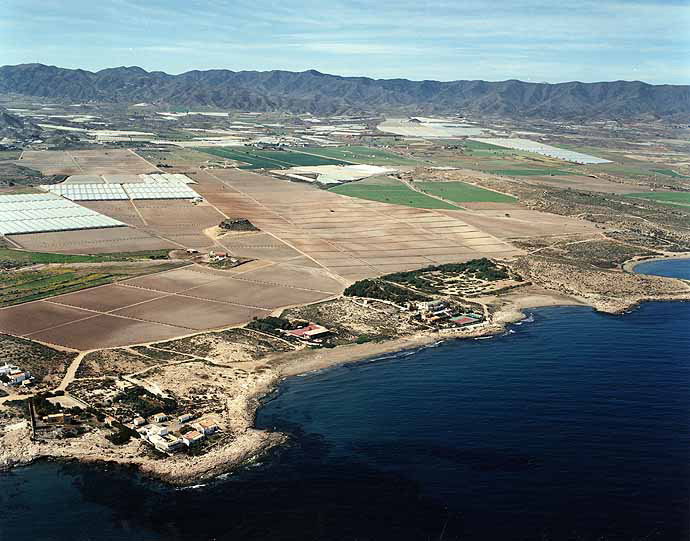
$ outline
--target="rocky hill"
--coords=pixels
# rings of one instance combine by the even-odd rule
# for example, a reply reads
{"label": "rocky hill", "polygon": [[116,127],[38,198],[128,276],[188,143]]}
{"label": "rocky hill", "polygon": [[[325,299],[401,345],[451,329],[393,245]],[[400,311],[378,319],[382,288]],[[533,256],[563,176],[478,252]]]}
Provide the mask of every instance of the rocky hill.
{"label": "rocky hill", "polygon": [[667,118],[683,121],[690,119],[690,86],[652,85],[637,81],[623,81],[592,83],[569,82],[556,84],[530,83],[514,80],[498,82],[474,81],[412,81],[404,79],[378,80],[362,77],[343,77],[325,74],[312,70],[304,72],[272,71],[263,72],[249,71],[236,72],[225,70],[192,71],[178,75],[146,71],[138,67],[119,67],[94,72],[66,69],[38,64],[0,66],[0,92],[81,102],[92,101],[124,103],[146,102],[160,104],[195,107],[205,106],[238,110],[308,112],[316,114],[341,114],[368,111],[430,113],[492,114],[506,116],[523,116],[558,119],[628,118],[632,117]]}

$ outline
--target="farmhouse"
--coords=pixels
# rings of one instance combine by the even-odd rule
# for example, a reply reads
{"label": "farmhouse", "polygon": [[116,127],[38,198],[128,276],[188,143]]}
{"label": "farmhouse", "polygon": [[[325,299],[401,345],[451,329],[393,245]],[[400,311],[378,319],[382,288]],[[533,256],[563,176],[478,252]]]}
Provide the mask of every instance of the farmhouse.
{"label": "farmhouse", "polygon": [[329,329],[317,324],[311,323],[308,325],[298,329],[287,331],[284,333],[288,336],[307,341],[315,339],[321,339],[330,333]]}
{"label": "farmhouse", "polygon": [[216,422],[210,419],[201,419],[192,425],[195,430],[204,435],[209,435],[214,433],[220,429]]}
{"label": "farmhouse", "polygon": [[5,362],[6,365],[0,366],[0,381],[7,386],[12,386],[20,384],[25,384],[31,381],[32,377],[30,371],[22,371],[19,367]]}
{"label": "farmhouse", "polygon": [[205,435],[195,430],[185,433],[182,437],[183,443],[188,446],[190,446],[201,441],[205,438]]}

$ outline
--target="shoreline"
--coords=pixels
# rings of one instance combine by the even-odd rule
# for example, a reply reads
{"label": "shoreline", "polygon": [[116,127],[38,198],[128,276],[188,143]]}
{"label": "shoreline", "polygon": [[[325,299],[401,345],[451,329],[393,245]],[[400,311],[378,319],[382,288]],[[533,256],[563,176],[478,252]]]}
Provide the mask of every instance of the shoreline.
{"label": "shoreline", "polygon": [[635,268],[641,264],[654,262],[690,259],[690,252],[680,252],[676,254],[667,254],[656,256],[639,256],[624,262],[621,267],[623,271],[632,273],[643,274],[635,272]]}
{"label": "shoreline", "polygon": [[[183,487],[207,482],[251,464],[289,440],[289,434],[259,429],[255,427],[256,414],[266,398],[276,391],[287,378],[319,371],[341,365],[358,363],[384,355],[409,351],[453,339],[469,339],[496,335],[505,332],[507,325],[526,318],[525,309],[555,306],[580,306],[611,314],[625,314],[643,302],[689,300],[690,296],[651,295],[643,297],[631,296],[614,304],[608,304],[594,298],[579,297],[532,285],[505,293],[476,299],[492,308],[491,320],[478,325],[445,331],[422,331],[384,341],[342,345],[332,349],[299,350],[271,355],[257,362],[254,368],[261,368],[261,373],[252,388],[227,400],[233,409],[232,430],[212,449],[200,456],[172,456],[164,460],[155,459],[145,453],[145,444],[139,440],[114,449],[99,432],[87,433],[81,441],[70,445],[65,442],[37,442],[29,441],[26,427],[5,432],[3,442],[6,451],[0,450],[0,472],[42,460],[74,461],[132,468],[140,475],[174,486]],[[687,254],[683,257],[661,257],[656,260],[687,259]],[[633,266],[651,259],[625,262]]]}

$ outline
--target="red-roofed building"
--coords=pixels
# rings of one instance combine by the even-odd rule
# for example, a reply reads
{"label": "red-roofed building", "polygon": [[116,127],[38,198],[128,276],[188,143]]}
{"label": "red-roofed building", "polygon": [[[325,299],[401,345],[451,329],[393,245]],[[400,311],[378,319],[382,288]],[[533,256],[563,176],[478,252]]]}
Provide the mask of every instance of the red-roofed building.
{"label": "red-roofed building", "polygon": [[306,326],[299,329],[292,330],[285,333],[287,336],[291,336],[297,338],[301,340],[310,340],[317,339],[321,338],[330,333],[328,329],[320,325],[312,323]]}

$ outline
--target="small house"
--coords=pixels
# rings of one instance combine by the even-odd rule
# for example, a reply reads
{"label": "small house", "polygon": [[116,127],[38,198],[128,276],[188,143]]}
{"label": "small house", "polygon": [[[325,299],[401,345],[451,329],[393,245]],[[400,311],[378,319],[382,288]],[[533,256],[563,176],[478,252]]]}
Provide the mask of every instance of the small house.
{"label": "small house", "polygon": [[183,443],[188,446],[196,444],[204,439],[204,434],[196,430],[191,431],[186,433],[182,436]]}
{"label": "small house", "polygon": [[199,432],[204,435],[209,435],[214,433],[220,429],[216,422],[210,419],[201,419],[191,426]]}
{"label": "small house", "polygon": [[285,332],[286,336],[294,337],[300,340],[311,340],[320,339],[330,334],[330,330],[318,324],[311,323],[308,325],[298,329],[287,331]]}

